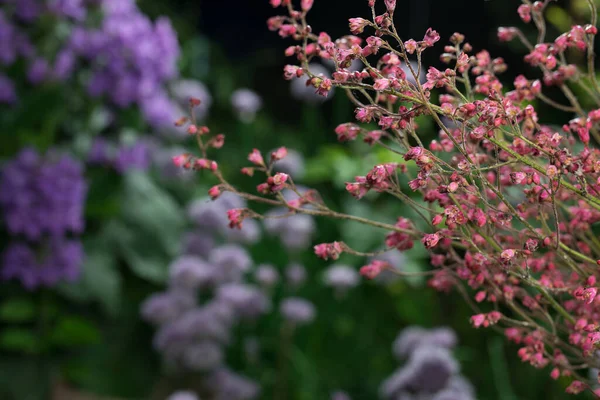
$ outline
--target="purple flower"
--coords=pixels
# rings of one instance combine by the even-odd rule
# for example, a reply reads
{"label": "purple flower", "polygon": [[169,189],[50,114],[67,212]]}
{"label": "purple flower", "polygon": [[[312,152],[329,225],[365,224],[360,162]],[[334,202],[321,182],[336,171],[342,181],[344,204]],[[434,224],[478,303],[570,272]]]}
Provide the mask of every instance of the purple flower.
{"label": "purple flower", "polygon": [[217,231],[219,232],[226,227],[228,223],[227,210],[217,198],[216,202],[209,199],[200,199],[194,201],[188,206],[187,213],[189,217],[198,227],[208,231]]}
{"label": "purple flower", "polygon": [[[172,126],[177,119],[182,116],[179,109],[169,97],[164,93],[158,92],[153,95],[139,99],[142,112],[147,122],[156,129],[162,129],[166,126]],[[128,91],[123,93],[124,102],[128,102],[129,97],[125,97],[134,92],[132,92],[139,83],[132,81],[127,83],[129,83],[131,87],[125,87]]]}
{"label": "purple flower", "polygon": [[297,325],[310,323],[314,320],[316,312],[313,304],[304,299],[291,297],[293,298],[288,298],[282,301],[280,307],[280,312],[287,321]]}
{"label": "purple flower", "polygon": [[49,65],[47,60],[43,58],[35,58],[29,66],[27,73],[28,80],[33,84],[38,84],[42,82],[47,78],[49,70]]}
{"label": "purple flower", "polygon": [[173,393],[166,399],[169,400],[200,400],[196,394],[194,392],[190,391],[180,391]]}
{"label": "purple flower", "polygon": [[217,273],[217,280],[220,282],[235,282],[240,281],[244,273],[248,271],[252,265],[252,261],[246,249],[237,245],[229,244],[231,245],[224,245],[216,248],[210,253],[209,258],[210,263],[216,267]]}
{"label": "purple flower", "polygon": [[199,231],[195,231],[191,232],[188,232],[184,235],[183,240],[183,254],[206,258],[209,256],[210,252],[215,246],[215,241],[214,237],[209,234],[205,232]]}
{"label": "purple flower", "polygon": [[83,210],[87,191],[87,185],[84,179],[82,165],[67,155],[60,155],[52,151],[42,157],[34,149],[24,149],[11,161],[4,166],[0,180],[0,203],[8,229],[14,235],[21,234],[32,240],[37,240],[44,234],[61,236],[69,232],[81,233],[84,228]]}
{"label": "purple flower", "polygon": [[156,325],[163,325],[174,320],[195,306],[196,300],[193,294],[180,290],[154,294],[144,301],[141,307],[141,314],[144,319]]}
{"label": "purple flower", "polygon": [[220,366],[223,362],[224,357],[223,352],[219,344],[211,341],[202,341],[195,343],[188,347],[182,356],[182,362],[188,369],[196,371],[210,371]]}
{"label": "purple flower", "polygon": [[119,148],[114,162],[114,166],[117,171],[121,173],[124,173],[130,170],[137,170],[146,171],[149,167],[151,163],[151,146],[147,141],[139,140],[137,142],[131,145],[124,145]]}
{"label": "purple flower", "polygon": [[63,81],[69,78],[74,70],[76,59],[76,55],[71,49],[65,48],[58,53],[55,60],[52,73],[53,78],[59,81]]}
{"label": "purple flower", "polygon": [[256,281],[261,285],[267,287],[271,287],[275,285],[279,280],[279,274],[274,266],[267,264],[260,264],[256,269],[254,273]]}
{"label": "purple flower", "polygon": [[95,137],[92,142],[92,144],[88,153],[87,158],[88,162],[93,165],[100,165],[106,167],[112,163],[114,147],[111,143],[104,138],[100,137]]}
{"label": "purple flower", "polygon": [[447,349],[435,347],[427,347],[421,346],[415,350],[408,362],[403,368],[408,372],[409,377],[407,385],[410,390],[414,392],[436,393],[445,387],[452,376],[458,373],[459,369],[459,365]]}
{"label": "purple flower", "polygon": [[257,112],[262,108],[262,100],[260,96],[250,89],[244,88],[234,91],[231,97],[231,103],[239,119],[248,123],[253,121]]}
{"label": "purple flower", "polygon": [[427,330],[420,327],[407,327],[400,333],[394,342],[393,347],[393,354],[399,359],[403,359],[409,357],[414,350],[421,346],[434,347],[438,347],[450,349],[457,345],[457,337],[452,329],[444,327]]}
{"label": "purple flower", "polygon": [[62,281],[76,281],[80,275],[81,266],[84,260],[84,250],[80,242],[58,238],[52,238],[41,244],[39,248],[35,249],[25,244],[16,242],[9,245],[5,250],[2,256],[2,265],[1,276],[3,280],[18,279],[24,287],[31,290],[41,286],[51,287]]}
{"label": "purple flower", "polygon": [[207,376],[204,381],[207,387],[214,395],[214,400],[251,400],[257,398],[260,392],[259,386],[254,382],[226,368],[222,368]]}
{"label": "purple flower", "polygon": [[337,391],[331,394],[331,400],[351,400],[351,397],[346,393],[342,391]]}
{"label": "purple flower", "polygon": [[187,290],[195,290],[200,288],[207,287],[210,283],[214,281],[216,272],[214,267],[208,264],[203,260],[194,256],[189,256],[181,256],[170,264],[169,270],[170,280],[170,285],[177,288],[183,288]]}
{"label": "purple flower", "polygon": [[75,19],[80,21],[84,19],[86,14],[86,10],[84,0],[48,0],[48,7],[51,12],[60,17],[67,17]]}
{"label": "purple flower", "polygon": [[357,271],[351,267],[344,265],[339,264],[330,266],[324,273],[324,283],[329,286],[333,287],[337,289],[346,290],[354,287],[358,285],[359,281],[359,275]]}
{"label": "purple flower", "polygon": [[193,97],[201,100],[201,104],[195,108],[195,115],[198,120],[202,121],[207,115],[212,103],[212,98],[209,91],[202,82],[194,80],[178,80],[171,84],[170,88],[174,98],[184,110],[189,106],[189,99]]}
{"label": "purple flower", "polygon": [[[16,103],[17,99],[16,91],[13,82],[6,76],[0,73],[0,103],[12,104]],[[1,43],[1,38],[0,41]]]}
{"label": "purple flower", "polygon": [[291,263],[293,264],[288,265],[285,271],[285,275],[286,277],[287,283],[293,287],[298,287],[302,285],[306,280],[306,269],[301,264],[295,263]]}
{"label": "purple flower", "polygon": [[257,288],[251,285],[238,283],[230,283],[219,287],[217,291],[217,301],[221,301],[232,307],[240,318],[254,319],[268,311],[271,306],[270,300]]}

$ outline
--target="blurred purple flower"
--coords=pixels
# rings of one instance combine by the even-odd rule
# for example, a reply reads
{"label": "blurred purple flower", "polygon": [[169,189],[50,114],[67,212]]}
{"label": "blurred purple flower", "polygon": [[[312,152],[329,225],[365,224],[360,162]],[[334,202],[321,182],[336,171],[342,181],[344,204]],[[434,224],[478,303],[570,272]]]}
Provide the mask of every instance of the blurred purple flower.
{"label": "blurred purple flower", "polygon": [[59,238],[52,238],[41,244],[39,248],[35,249],[23,243],[12,243],[5,250],[2,256],[2,265],[1,276],[3,280],[18,279],[25,288],[30,290],[42,286],[52,287],[61,281],[76,281],[80,275],[81,266],[84,260],[84,250],[80,242],[73,240],[67,240]]}
{"label": "blurred purple flower", "polygon": [[262,264],[257,266],[254,273],[255,279],[261,286],[267,287],[271,287],[275,285],[279,280],[279,273],[273,265],[267,264]]}
{"label": "blurred purple flower", "polygon": [[216,297],[217,301],[221,301],[229,305],[235,310],[236,314],[242,318],[255,319],[269,310],[271,306],[270,299],[266,297],[264,293],[257,288],[248,284],[234,283],[230,283],[221,286],[218,288]]}
{"label": "blurred purple flower", "polygon": [[87,155],[87,159],[90,164],[94,165],[98,165],[106,167],[110,166],[112,163],[114,147],[109,141],[102,137],[95,137],[92,142],[90,149]]}
{"label": "blurred purple flower", "polygon": [[280,305],[280,312],[287,321],[297,325],[310,323],[314,320],[316,312],[313,304],[305,299],[297,298],[287,298],[282,301]]}
{"label": "blurred purple flower", "polygon": [[239,119],[244,122],[249,123],[255,119],[256,114],[262,107],[262,99],[257,93],[247,88],[235,90],[231,97],[231,103]]}
{"label": "blurred purple flower", "polygon": [[410,356],[412,352],[420,346],[433,347],[439,347],[448,349],[452,349],[457,343],[457,338],[455,332],[449,328],[443,327],[427,330],[420,327],[412,326],[404,329],[397,337],[393,345],[393,354],[399,359],[404,359]]}
{"label": "blurred purple flower", "polygon": [[62,17],[69,17],[80,21],[84,19],[86,14],[86,9],[85,5],[84,0],[47,0],[48,8],[51,12],[57,16]]}
{"label": "blurred purple flower", "polygon": [[141,315],[145,320],[157,325],[163,325],[173,321],[187,311],[191,309],[195,306],[196,302],[195,296],[191,293],[182,290],[172,291],[157,293],[152,295],[143,302],[141,308]]}
{"label": "blurred purple flower", "polygon": [[[16,103],[17,99],[16,91],[13,82],[6,76],[0,73],[0,103],[12,104]],[[0,42],[2,41],[0,37]]]}
{"label": "blurred purple flower", "polygon": [[219,344],[211,341],[201,341],[188,346],[182,357],[182,362],[186,368],[196,371],[210,371],[222,365],[224,357],[223,352]]}
{"label": "blurred purple flower", "polygon": [[342,391],[337,391],[331,394],[331,400],[351,400],[351,397],[346,393]]}
{"label": "blurred purple flower", "polygon": [[118,150],[114,162],[114,168],[120,173],[124,173],[130,170],[136,170],[145,171],[150,167],[151,161],[151,155],[152,151],[150,143],[143,140],[139,140],[131,145],[123,145]]}
{"label": "blurred purple flower", "polygon": [[259,387],[255,382],[232,371],[226,368],[221,368],[211,374],[204,379],[204,381],[209,390],[214,394],[214,400],[249,400],[256,399],[260,393]]}
{"label": "blurred purple flower", "polygon": [[301,286],[306,280],[306,269],[300,264],[296,263],[292,263],[286,267],[285,273],[286,279],[288,284],[295,288]]}
{"label": "blurred purple flower", "polygon": [[183,254],[207,258],[212,250],[215,246],[215,240],[213,236],[206,232],[200,231],[192,231],[185,234],[183,238]]}
{"label": "blurred purple flower", "polygon": [[347,290],[354,287],[358,285],[360,280],[358,272],[353,268],[349,266],[345,265],[337,264],[329,267],[325,272],[323,278],[325,284],[339,290]]}
{"label": "blurred purple flower", "polygon": [[193,392],[191,391],[180,391],[173,393],[166,399],[169,400],[200,400],[198,396]]}
{"label": "blurred purple flower", "polygon": [[42,82],[47,78],[49,70],[49,64],[47,60],[43,58],[36,58],[30,63],[27,73],[27,77],[29,81],[33,84],[38,84]]}
{"label": "blurred purple flower", "polygon": [[175,288],[182,288],[188,290],[194,290],[207,287],[215,280],[216,271],[214,267],[203,260],[194,256],[184,255],[173,261],[169,267],[169,281],[171,286]]}
{"label": "blurred purple flower", "polygon": [[249,270],[252,264],[252,261],[246,249],[240,246],[232,244],[223,245],[212,250],[209,256],[209,262],[216,267],[217,275],[217,281],[222,283],[231,282],[237,282],[241,280],[243,275]]}
{"label": "blurred purple flower", "polygon": [[84,178],[82,165],[67,155],[61,155],[55,152],[49,152],[44,156],[40,156],[34,149],[24,149],[13,159],[4,166],[0,179],[0,203],[9,232],[14,235],[21,234],[32,240],[37,240],[44,234],[61,236],[69,232],[81,233],[84,228],[83,210],[87,192],[87,185]]}

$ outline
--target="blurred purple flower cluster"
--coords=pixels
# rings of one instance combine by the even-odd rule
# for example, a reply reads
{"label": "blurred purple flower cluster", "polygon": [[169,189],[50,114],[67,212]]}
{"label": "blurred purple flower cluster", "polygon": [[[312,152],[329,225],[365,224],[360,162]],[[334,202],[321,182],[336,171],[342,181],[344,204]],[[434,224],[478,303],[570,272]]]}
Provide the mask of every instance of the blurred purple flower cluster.
{"label": "blurred purple flower cluster", "polygon": [[89,164],[101,166],[105,168],[112,168],[120,173],[124,173],[130,170],[137,170],[144,171],[148,170],[153,160],[153,156],[156,146],[148,140],[140,139],[133,143],[118,145],[102,137],[96,137],[92,143],[87,159]]}
{"label": "blurred purple flower cluster", "polygon": [[459,373],[460,367],[450,351],[457,345],[456,333],[447,327],[429,330],[419,327],[407,327],[399,334],[393,345],[393,352],[396,358],[405,363],[381,384],[380,391],[381,398],[392,400],[474,400],[475,396],[471,384]]}
{"label": "blurred purple flower cluster", "polygon": [[[227,209],[246,207],[245,201],[231,193],[225,193],[216,200],[198,200],[188,206],[188,214],[195,227],[183,237],[183,253],[169,265],[169,277],[168,288],[163,292],[154,294],[142,304],[141,313],[144,319],[158,327],[154,340],[154,346],[162,355],[167,366],[176,370],[200,372],[202,377],[202,386],[217,399],[239,400],[254,399],[259,395],[259,387],[255,382],[236,373],[227,367],[225,354],[227,346],[232,344],[236,326],[255,321],[273,310],[270,288],[279,282],[279,273],[274,266],[267,264],[256,265],[244,245],[256,243],[261,237],[261,227],[258,222],[250,220],[241,231],[228,228]],[[314,305],[303,299],[291,297],[282,301],[280,311],[285,320],[293,325],[310,323],[315,315]],[[304,268],[296,264],[288,278],[293,277],[293,283],[297,288],[304,280]],[[254,355],[260,352],[259,344],[255,342]]]}
{"label": "blurred purple flower cluster", "polygon": [[26,288],[31,289],[40,286],[51,286],[64,279],[73,281],[77,278],[84,255],[80,241],[68,238],[69,235],[82,233],[85,227],[83,214],[87,191],[87,186],[82,165],[70,157],[52,150],[43,156],[32,149],[24,149],[15,158],[4,165],[0,177],[0,205],[4,222],[13,239],[4,251],[0,276],[4,279],[18,279]]}
{"label": "blurred purple flower cluster", "polygon": [[[81,77],[85,78],[88,95],[95,96],[105,96],[117,107],[124,108],[135,104],[139,106],[146,121],[155,128],[170,124],[179,116],[179,110],[166,91],[165,84],[178,76],[177,61],[180,52],[176,34],[167,18],[162,17],[153,22],[137,8],[134,0],[0,0],[0,64],[7,68],[21,59],[26,61],[28,81],[35,85],[48,81],[64,81],[71,78],[78,64],[83,65]],[[18,98],[14,84],[7,75],[0,74],[0,102],[15,103]],[[51,25],[46,21],[55,21]]]}

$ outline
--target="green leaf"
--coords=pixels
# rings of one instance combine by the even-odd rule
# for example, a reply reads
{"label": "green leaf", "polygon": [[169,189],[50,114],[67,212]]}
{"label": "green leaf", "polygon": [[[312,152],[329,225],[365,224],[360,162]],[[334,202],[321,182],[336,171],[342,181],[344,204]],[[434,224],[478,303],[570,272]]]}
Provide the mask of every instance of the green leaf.
{"label": "green leaf", "polygon": [[94,344],[98,343],[100,340],[100,333],[97,327],[89,320],[75,316],[67,316],[60,318],[50,334],[50,340],[53,345],[64,347],[70,347]]}
{"label": "green leaf", "polygon": [[132,271],[139,277],[157,283],[165,283],[168,272],[168,264],[173,257],[161,250],[160,245],[157,241],[158,234],[151,235],[141,233],[133,229],[129,226],[117,221],[113,221],[107,228],[114,243]]}
{"label": "green leaf", "polygon": [[36,336],[32,330],[21,328],[16,328],[8,327],[10,328],[5,328],[0,331],[0,347],[6,350],[16,351],[28,353],[37,353],[41,346],[40,338]]}
{"label": "green leaf", "polygon": [[[147,174],[137,171],[125,175],[125,190],[122,209],[123,217],[128,223],[134,225],[148,235],[157,240],[162,249],[172,256],[178,254],[180,246],[180,236],[185,226],[185,217],[182,209],[171,195],[156,185]],[[148,246],[143,251],[148,254]]]}
{"label": "green leaf", "polygon": [[4,302],[0,305],[0,320],[7,322],[27,322],[32,321],[35,317],[35,305],[31,299],[19,298],[13,298],[15,299],[10,299]]}

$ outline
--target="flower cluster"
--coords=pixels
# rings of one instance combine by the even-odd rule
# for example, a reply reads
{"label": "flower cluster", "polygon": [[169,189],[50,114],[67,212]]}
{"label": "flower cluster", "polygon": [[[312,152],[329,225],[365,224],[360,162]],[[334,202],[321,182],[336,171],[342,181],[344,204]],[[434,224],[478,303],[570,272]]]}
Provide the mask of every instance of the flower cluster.
{"label": "flower cluster", "polygon": [[399,334],[393,345],[393,353],[398,360],[404,362],[402,366],[383,382],[380,388],[381,397],[385,399],[397,399],[412,398],[438,400],[460,399],[464,400],[475,399],[473,389],[469,382],[459,374],[460,366],[452,355],[451,351],[458,342],[455,333],[447,328],[439,328],[428,330],[418,327],[407,327]]}
{"label": "flower cluster", "polygon": [[[169,96],[164,85],[177,76],[176,62],[179,55],[179,47],[176,35],[168,19],[160,18],[153,22],[138,9],[134,0],[64,1],[47,0],[34,2],[6,0],[0,13],[0,63],[7,68],[22,59],[27,63],[27,77],[31,84],[38,85],[48,81],[64,81],[71,78],[76,71],[84,71],[88,93],[92,96],[106,95],[115,106],[122,108],[135,104],[139,106],[147,122],[155,127],[170,125],[179,111]],[[0,101],[13,104],[18,98],[14,84],[7,75],[0,74]],[[99,14],[100,25],[94,24]],[[49,53],[47,49],[56,49]],[[52,21],[50,25],[45,22]]]}
{"label": "flower cluster", "polygon": [[[169,277],[168,288],[163,292],[155,293],[144,302],[141,311],[143,318],[158,327],[154,340],[154,346],[162,355],[167,366],[178,371],[199,372],[202,378],[202,386],[217,399],[255,399],[259,394],[259,386],[254,382],[230,370],[226,365],[226,349],[234,342],[235,326],[255,321],[273,310],[272,289],[280,281],[279,272],[274,266],[267,264],[255,264],[245,246],[255,243],[261,237],[261,226],[254,220],[246,221],[241,229],[228,229],[227,210],[246,207],[245,200],[231,193],[224,193],[215,200],[197,200],[188,206],[188,215],[195,226],[183,238],[183,253],[169,265]],[[279,312],[290,327],[309,323],[314,319],[316,311],[311,303],[299,297],[287,297],[280,303]],[[286,271],[288,284],[292,287],[302,284],[305,273],[303,267],[292,264]]]}
{"label": "flower cluster", "polygon": [[71,157],[52,150],[43,156],[32,149],[24,149],[15,158],[4,165],[0,177],[0,205],[4,222],[13,240],[6,248],[2,257],[1,279],[18,279],[26,288],[31,289],[41,286],[51,286],[62,280],[74,280],[78,277],[84,255],[82,246],[79,241],[69,238],[69,234],[81,234],[85,228],[83,214],[87,191],[87,186],[82,165]]}
{"label": "flower cluster", "polygon": [[96,137],[93,142],[88,153],[88,163],[106,168],[112,168],[120,173],[124,173],[130,170],[139,170],[144,171],[148,169],[152,163],[153,147],[151,142],[141,139],[129,144],[116,145],[109,140],[102,137]]}
{"label": "flower cluster", "polygon": [[[325,96],[336,87],[344,88],[356,109],[356,121],[340,124],[335,133],[342,142],[362,138],[369,146],[378,146],[397,156],[398,162],[377,165],[347,185],[347,191],[359,200],[373,190],[401,201],[417,218],[401,216],[384,223],[331,210],[315,190],[300,193],[293,179],[272,173],[272,158],[268,164],[256,148],[248,158],[255,166],[241,171],[250,177],[257,171],[265,173],[267,181],[258,186],[256,193],[241,193],[247,199],[282,208],[292,217],[300,214],[349,220],[377,227],[389,232],[379,252],[404,251],[421,244],[431,255],[430,287],[445,292],[457,286],[462,294],[474,297],[472,322],[476,327],[503,326],[509,339],[519,344],[520,359],[538,368],[551,367],[551,377],[570,376],[574,380],[566,391],[573,394],[590,388],[579,370],[600,366],[594,352],[600,345],[597,286],[600,243],[594,233],[600,219],[600,86],[597,81],[594,60],[597,9],[593,0],[588,2],[593,21],[548,41],[543,13],[549,1],[524,2],[517,12],[525,23],[533,22],[539,34],[534,44],[517,28],[501,28],[498,33],[502,41],[518,39],[527,50],[525,61],[542,72],[543,80],[516,79],[513,90],[506,90],[497,76],[508,68],[502,58],[494,58],[485,50],[475,51],[462,34],[454,33],[439,58],[446,68],[429,67],[422,83],[423,66],[410,59],[438,45],[440,34],[429,28],[421,40],[400,38],[394,26],[395,0],[368,0],[372,19],[354,18],[349,21],[352,34],[335,39],[325,32],[313,32],[306,18],[313,2],[302,2],[299,9],[290,1],[270,1],[285,14],[270,18],[268,28],[298,43],[285,51],[286,56],[296,58],[296,64],[284,67],[284,79],[304,79],[317,95]],[[208,146],[201,141],[202,159],[187,155],[184,164],[197,169],[211,169],[219,183],[218,190],[238,192],[224,177],[216,164],[206,163]],[[543,123],[531,101],[543,102],[573,116],[561,129]],[[342,252],[366,256],[337,241],[315,245],[315,253],[321,258],[336,260]],[[425,143],[416,120],[424,115],[432,119],[439,128],[437,139]],[[390,267],[385,261],[375,259],[361,269],[361,274],[372,279]],[[238,227],[246,220],[265,216],[246,209],[230,211],[231,226]],[[311,65],[320,60],[336,65],[330,78],[311,71]],[[569,62],[572,52],[585,52],[586,64],[584,68]],[[292,203],[280,194],[285,187],[299,196]],[[587,96],[592,109],[587,111],[574,89]],[[359,60],[363,68],[350,70],[351,64]]]}

